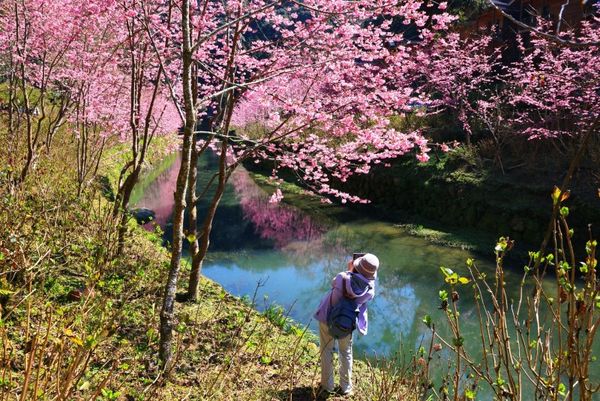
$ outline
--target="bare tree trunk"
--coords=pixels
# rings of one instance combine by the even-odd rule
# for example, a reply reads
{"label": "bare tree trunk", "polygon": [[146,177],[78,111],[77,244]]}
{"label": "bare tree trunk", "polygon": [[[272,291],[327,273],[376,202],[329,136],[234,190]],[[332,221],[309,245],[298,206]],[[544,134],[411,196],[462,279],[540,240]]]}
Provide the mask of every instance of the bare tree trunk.
{"label": "bare tree trunk", "polygon": [[[221,152],[219,162],[218,184],[217,188],[203,222],[203,226],[199,238],[194,239],[200,243],[194,245],[195,252],[192,253],[192,267],[186,296],[189,301],[196,301],[198,298],[199,284],[203,261],[207,253],[210,242],[210,235],[215,214],[225,189],[225,185],[229,177],[227,165],[227,155],[228,141],[224,138],[221,143]],[[239,23],[237,23],[233,34],[230,52],[224,78],[224,82],[234,82],[235,78],[234,73],[234,63],[236,52],[240,37]],[[229,132],[232,115],[236,97],[233,93],[221,96],[222,112],[222,129],[225,134]],[[238,11],[239,16],[241,12],[241,7]]]}
{"label": "bare tree trunk", "polygon": [[121,213],[121,217],[118,229],[118,236],[117,240],[118,244],[117,251],[117,256],[122,255],[125,241],[125,237],[127,230],[127,222],[129,218],[128,212],[130,198],[136,183],[137,183],[141,170],[141,164],[139,163],[127,177],[123,185],[120,189],[120,195],[118,199],[119,209]]}
{"label": "bare tree trunk", "polygon": [[[194,262],[199,252],[199,245],[197,225],[198,221],[197,216],[197,196],[196,192],[197,176],[197,167],[199,152],[194,142],[192,148],[189,173],[188,178],[188,192],[187,196],[188,216],[188,225],[187,234],[190,245],[190,253],[192,257],[192,271],[190,277],[190,287],[194,277]],[[187,299],[191,301],[197,301],[196,293],[192,293],[188,290]],[[199,282],[199,276],[197,276],[194,280],[198,281],[197,286]]]}
{"label": "bare tree trunk", "polygon": [[164,293],[163,303],[160,316],[160,333],[159,356],[163,368],[167,374],[172,368],[172,333],[174,325],[174,305],[180,267],[181,252],[183,237],[183,221],[192,143],[196,122],[196,111],[192,89],[192,52],[190,18],[190,0],[182,0],[183,61],[183,77],[182,77],[185,111],[185,119],[181,165],[178,175],[176,189],[174,196],[175,200],[173,218],[173,236],[170,269]]}
{"label": "bare tree trunk", "polygon": [[32,122],[31,110],[29,96],[26,86],[26,77],[23,62],[20,67],[21,73],[20,84],[24,102],[22,107],[26,118],[27,153],[24,166],[22,168],[16,184],[19,185],[24,182],[29,172],[30,167],[34,160],[35,156],[35,151],[36,144],[34,140]]}
{"label": "bare tree trunk", "polygon": [[202,264],[208,250],[210,242],[210,234],[215,214],[225,189],[227,178],[226,160],[227,154],[227,142],[223,141],[221,147],[221,151],[219,167],[219,176],[217,188],[205,217],[203,222],[203,226],[198,239],[197,238],[196,252],[192,253],[192,265],[188,287],[187,299],[191,301],[196,301],[198,297],[200,277],[202,268]]}
{"label": "bare tree trunk", "polygon": [[[162,68],[159,69],[154,80],[153,89],[148,108],[145,112],[145,115],[142,129],[140,134],[140,105],[142,101],[143,68],[138,75],[135,71],[137,63],[134,58],[134,50],[132,47],[132,77],[139,75],[139,81],[132,81],[130,91],[132,98],[131,102],[130,125],[132,132],[132,141],[131,148],[132,158],[121,171],[115,203],[113,210],[113,216],[117,217],[120,212],[122,215],[118,230],[118,241],[117,256],[122,255],[127,227],[129,203],[133,190],[141,175],[142,167],[146,159],[147,151],[153,136],[150,128],[155,102],[159,92],[160,80],[162,73]],[[133,170],[126,177],[121,186],[121,181],[130,167]]]}
{"label": "bare tree trunk", "polygon": [[16,167],[19,153],[21,141],[19,126],[19,122],[16,103],[16,98],[17,82],[14,64],[13,56],[11,53],[10,60],[10,65],[8,103],[8,140],[6,144],[8,161],[11,168],[9,170],[9,181],[11,184],[15,182],[14,172]]}

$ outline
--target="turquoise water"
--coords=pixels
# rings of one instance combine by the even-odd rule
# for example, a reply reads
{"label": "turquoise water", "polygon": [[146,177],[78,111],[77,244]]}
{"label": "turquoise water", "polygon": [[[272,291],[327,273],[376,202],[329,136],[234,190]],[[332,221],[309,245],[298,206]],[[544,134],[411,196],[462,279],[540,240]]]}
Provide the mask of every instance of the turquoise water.
{"label": "turquoise water", "polygon": [[[301,211],[284,204],[273,204],[268,201],[271,195],[255,184],[246,170],[238,169],[231,178],[214,221],[210,250],[204,265],[203,274],[219,283],[229,292],[240,297],[253,298],[258,310],[263,310],[272,305],[281,305],[295,321],[316,331],[317,325],[312,316],[320,301],[330,288],[331,279],[340,271],[344,270],[353,252],[372,252],[380,258],[381,266],[376,285],[376,297],[368,304],[369,331],[367,336],[355,336],[355,355],[360,357],[391,356],[401,349],[411,351],[428,344],[431,337],[430,331],[421,321],[429,313],[439,332],[448,333],[445,316],[439,308],[438,291],[446,287],[440,269],[442,265],[466,275],[465,260],[474,257],[479,269],[493,279],[494,266],[491,253],[494,244],[490,244],[490,259],[478,257],[467,251],[435,245],[423,239],[412,236],[392,223],[361,216],[342,224],[326,225]],[[137,194],[137,207],[147,207],[156,211],[156,220],[165,231],[165,242],[170,238],[170,218],[179,159],[169,157],[152,183],[145,182],[142,193]],[[476,360],[480,334],[477,313],[470,289],[466,285],[460,292],[461,327],[465,340],[465,347],[474,351]],[[208,155],[199,162],[200,180],[198,191],[209,180],[216,167],[214,157]],[[521,274],[506,271],[507,287],[515,289],[508,296],[516,301]],[[447,368],[450,352],[445,349],[435,355],[440,357],[437,369]],[[491,394],[480,388],[479,399],[491,399]],[[207,204],[206,199],[200,202],[199,217]]]}
{"label": "turquoise water", "polygon": [[[422,322],[423,315],[429,314],[443,327],[444,316],[439,309],[438,291],[443,288],[443,278],[439,270],[440,264],[466,273],[465,260],[475,256],[466,251],[434,245],[422,239],[410,235],[391,223],[362,217],[353,221],[331,227],[322,225],[305,214],[284,204],[269,204],[270,194],[256,185],[245,170],[239,168],[231,179],[215,219],[209,255],[204,265],[203,274],[219,283],[228,291],[237,296],[255,297],[256,308],[263,310],[273,304],[281,305],[297,323],[316,329],[317,325],[312,316],[322,297],[329,290],[331,279],[344,269],[353,252],[366,251],[376,254],[380,258],[381,266],[376,286],[376,297],[369,305],[369,334],[356,339],[355,351],[369,355],[390,355],[403,346],[410,348],[418,347],[429,336],[429,332]],[[151,208],[157,212],[157,220],[165,230],[166,239],[170,236],[170,217],[178,160],[167,159],[168,167],[150,184],[146,184],[136,206]],[[201,185],[207,181],[215,162],[209,156],[200,161]],[[479,260],[479,267],[490,272],[493,267],[489,260]],[[464,312],[467,316],[473,312],[469,306],[469,297],[465,295]],[[467,320],[464,327],[467,332],[471,329]],[[475,335],[477,329],[474,325],[471,332]]]}

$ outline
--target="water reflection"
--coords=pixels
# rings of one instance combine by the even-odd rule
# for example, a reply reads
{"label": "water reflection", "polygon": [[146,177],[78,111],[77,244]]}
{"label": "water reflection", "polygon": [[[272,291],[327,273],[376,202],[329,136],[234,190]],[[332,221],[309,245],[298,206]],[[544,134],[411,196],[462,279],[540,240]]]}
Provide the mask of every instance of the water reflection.
{"label": "water reflection", "polygon": [[230,180],[239,199],[243,212],[244,219],[251,222],[254,226],[255,231],[261,238],[273,241],[275,247],[282,248],[289,245],[293,242],[313,241],[319,239],[325,230],[322,226],[314,222],[312,218],[291,207],[285,205],[270,203],[268,194],[254,183],[248,172],[243,169],[239,169],[233,173]]}
{"label": "water reflection", "polygon": [[[466,251],[437,246],[410,235],[388,222],[364,219],[326,228],[289,206],[268,204],[268,195],[253,182],[247,172],[239,170],[232,177],[215,218],[210,251],[202,271],[206,276],[218,282],[228,291],[238,296],[251,296],[257,292],[256,304],[259,310],[274,302],[290,310],[290,314],[297,322],[317,328],[312,316],[321,298],[328,290],[335,274],[344,269],[351,254],[356,251],[369,251],[379,256],[381,267],[377,282],[375,299],[369,304],[369,335],[356,338],[356,355],[389,355],[400,349],[401,343],[409,352],[429,342],[430,333],[422,322],[423,315],[430,314],[438,330],[447,333],[444,314],[439,309],[438,291],[444,287],[439,267],[443,265],[465,274],[465,260],[475,256]],[[157,221],[165,228],[166,239],[170,236],[167,216],[171,214],[173,194],[178,166],[177,161],[143,190],[143,196],[137,205],[157,210]],[[467,348],[476,350],[479,342],[479,328],[476,309],[469,286],[460,289],[461,327]],[[200,178],[199,189],[206,183],[216,167],[214,157],[206,156],[199,163]],[[517,300],[520,274],[508,271],[505,276],[510,299]],[[493,262],[479,259],[478,267],[493,278]],[[447,369],[449,350],[440,351],[439,369]],[[207,198],[200,202],[199,217],[208,203]]]}
{"label": "water reflection", "polygon": [[[318,327],[311,317],[321,298],[329,290],[332,277],[344,268],[353,251],[369,251],[378,255],[381,261],[375,298],[369,305],[369,335],[356,340],[356,350],[371,355],[388,355],[399,349],[401,343],[410,348],[418,346],[429,333],[420,321],[425,314],[431,314],[443,331],[443,315],[437,308],[437,293],[444,283],[438,268],[443,265],[460,270],[467,258],[474,256],[465,251],[440,247],[411,236],[389,223],[366,219],[326,228],[298,210],[286,205],[269,203],[269,195],[254,183],[247,171],[239,169],[231,178],[215,217],[210,250],[203,271],[206,276],[218,282],[231,293],[240,296],[251,296],[257,291],[257,308],[262,309],[274,302],[290,310],[290,315],[301,324],[309,324],[314,330]],[[157,212],[156,222],[164,228],[166,241],[171,237],[169,220],[173,204],[173,194],[179,162],[177,158],[149,184],[144,187],[137,206],[151,208]],[[202,191],[217,167],[215,156],[205,155],[198,163],[199,175],[198,191]],[[469,296],[464,295],[463,312],[467,316],[475,311]],[[199,202],[199,218],[210,201],[210,193]],[[466,323],[465,328],[475,335],[477,328]],[[484,269],[491,269],[489,262],[483,261],[479,265]]]}
{"label": "water reflection", "polygon": [[163,228],[167,225],[172,215],[174,206],[174,190],[176,186],[177,177],[181,160],[180,153],[169,155],[159,166],[155,168],[154,174],[149,174],[143,177],[136,186],[131,197],[131,203],[137,207],[142,208],[147,208],[155,212],[155,217],[154,221],[143,225],[146,229],[152,231],[156,224]]}

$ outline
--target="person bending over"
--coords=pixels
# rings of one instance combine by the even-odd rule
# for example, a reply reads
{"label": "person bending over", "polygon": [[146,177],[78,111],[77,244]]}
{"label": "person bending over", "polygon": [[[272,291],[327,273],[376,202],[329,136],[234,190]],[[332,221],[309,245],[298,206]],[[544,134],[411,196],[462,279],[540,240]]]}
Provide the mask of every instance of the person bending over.
{"label": "person bending over", "polygon": [[[339,371],[340,379],[340,392],[344,395],[352,395],[352,366],[353,362],[352,347],[352,331],[355,325],[361,335],[366,335],[368,327],[367,302],[374,298],[375,290],[375,281],[379,264],[378,258],[374,254],[367,253],[348,262],[348,270],[338,273],[332,281],[332,288],[323,298],[314,316],[319,323],[321,375],[321,390],[330,393],[334,392],[333,353],[336,340],[338,344],[340,367]],[[345,315],[343,308],[357,314],[351,319],[355,321],[347,334],[343,328],[340,332],[335,321],[340,314]]]}

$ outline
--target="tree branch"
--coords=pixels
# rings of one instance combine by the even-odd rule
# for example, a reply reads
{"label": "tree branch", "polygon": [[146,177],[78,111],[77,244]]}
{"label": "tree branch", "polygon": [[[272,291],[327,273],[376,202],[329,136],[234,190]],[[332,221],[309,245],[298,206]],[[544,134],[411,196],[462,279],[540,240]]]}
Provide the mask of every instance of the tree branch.
{"label": "tree branch", "polygon": [[577,42],[561,38],[560,36],[547,33],[540,30],[523,22],[518,20],[503,10],[491,0],[488,0],[488,4],[492,6],[496,10],[501,13],[502,16],[521,28],[530,31],[543,38],[562,46],[572,47],[576,48],[594,46],[600,46],[600,41],[592,42]]}

